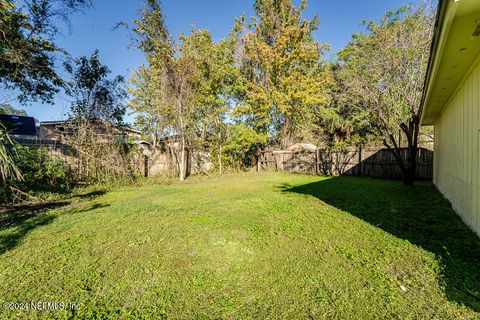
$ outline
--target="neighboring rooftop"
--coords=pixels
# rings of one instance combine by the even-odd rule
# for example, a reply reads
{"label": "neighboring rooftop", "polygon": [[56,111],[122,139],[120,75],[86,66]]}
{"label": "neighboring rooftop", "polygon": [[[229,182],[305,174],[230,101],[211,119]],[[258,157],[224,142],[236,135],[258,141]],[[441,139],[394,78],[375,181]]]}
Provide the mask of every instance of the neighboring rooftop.
{"label": "neighboring rooftop", "polygon": [[[40,126],[44,126],[57,125],[62,126],[60,125],[65,125],[73,122],[71,121],[73,120],[60,120],[56,121],[42,121],[40,122]],[[125,130],[132,133],[140,134],[143,133],[139,130],[133,128],[127,127],[125,127],[124,130]]]}
{"label": "neighboring rooftop", "polygon": [[36,129],[35,120],[33,117],[13,115],[0,114],[0,123],[2,123],[10,134],[16,135],[31,136],[36,136],[37,132]]}

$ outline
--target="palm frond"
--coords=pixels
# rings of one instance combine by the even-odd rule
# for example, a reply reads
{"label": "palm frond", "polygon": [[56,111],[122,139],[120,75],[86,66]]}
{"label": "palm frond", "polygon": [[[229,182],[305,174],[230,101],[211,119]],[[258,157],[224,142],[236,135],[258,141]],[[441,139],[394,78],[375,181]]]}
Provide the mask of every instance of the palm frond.
{"label": "palm frond", "polygon": [[23,177],[14,160],[15,156],[15,151],[14,147],[16,143],[11,137],[4,126],[0,123],[0,179],[5,183],[10,179],[16,179],[21,180]]}

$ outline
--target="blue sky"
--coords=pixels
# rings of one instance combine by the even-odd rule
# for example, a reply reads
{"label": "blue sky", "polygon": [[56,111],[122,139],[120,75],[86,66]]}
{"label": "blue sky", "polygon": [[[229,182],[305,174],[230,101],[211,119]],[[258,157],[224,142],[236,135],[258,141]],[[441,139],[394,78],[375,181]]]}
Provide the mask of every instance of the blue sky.
{"label": "blue sky", "polygon": [[[132,22],[143,7],[144,0],[94,0],[94,7],[83,14],[75,15],[71,20],[71,31],[66,30],[57,40],[58,44],[69,52],[75,57],[91,54],[95,49],[99,49],[102,62],[108,65],[112,71],[112,75],[123,75],[127,80],[132,71],[144,61],[142,53],[133,48],[129,48],[129,35],[125,28],[114,30],[114,26],[119,22]],[[309,5],[305,12],[305,17],[310,18],[316,15],[320,16],[320,29],[315,33],[316,41],[330,44],[332,49],[329,56],[349,42],[352,34],[361,29],[360,20],[365,19],[379,18],[388,10],[397,8],[408,3],[417,3],[419,0],[308,0]],[[177,35],[181,32],[188,32],[194,22],[196,28],[209,28],[216,39],[224,37],[233,25],[234,19],[244,13],[248,16],[253,16],[253,0],[163,0],[162,4],[168,27],[173,35]],[[65,114],[68,110],[68,101],[63,94],[59,94],[53,106],[39,103],[22,106],[15,102],[11,102],[14,106],[24,108],[28,114],[42,121],[63,119]],[[132,117],[128,115],[126,121],[131,121]],[[300,0],[293,0],[296,4]]]}

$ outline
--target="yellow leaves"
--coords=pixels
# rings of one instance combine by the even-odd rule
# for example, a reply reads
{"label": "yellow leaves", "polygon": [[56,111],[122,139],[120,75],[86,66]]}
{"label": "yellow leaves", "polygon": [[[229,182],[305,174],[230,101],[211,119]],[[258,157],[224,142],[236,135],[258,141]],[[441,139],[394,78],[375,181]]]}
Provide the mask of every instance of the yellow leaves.
{"label": "yellow leaves", "polygon": [[[263,26],[256,27],[257,33],[249,32],[244,39],[245,47],[245,61],[255,69],[250,75],[254,75],[248,85],[247,98],[253,103],[260,103],[267,108],[271,105],[275,105],[280,110],[286,112],[300,101],[301,106],[318,103],[326,103],[329,97],[325,93],[325,87],[329,82],[329,78],[317,71],[320,67],[321,50],[326,47],[314,41],[307,23],[284,25],[278,30],[272,29],[270,37],[257,31],[266,31]],[[266,41],[272,38],[276,38],[273,43]]]}

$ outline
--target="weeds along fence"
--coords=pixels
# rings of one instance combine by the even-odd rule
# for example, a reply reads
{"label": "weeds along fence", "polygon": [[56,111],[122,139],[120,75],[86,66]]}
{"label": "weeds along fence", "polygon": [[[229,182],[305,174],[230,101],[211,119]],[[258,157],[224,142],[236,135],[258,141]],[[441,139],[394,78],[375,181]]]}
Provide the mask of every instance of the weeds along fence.
{"label": "weeds along fence", "polygon": [[[178,172],[179,158],[179,152],[173,148],[166,148],[154,147],[150,145],[139,144],[134,152],[129,159],[130,168],[134,173],[145,176],[168,175],[176,175]],[[49,155],[60,158],[69,165],[74,176],[80,180],[90,175],[91,166],[84,157],[82,157],[75,153],[72,147],[66,144],[61,143],[56,140],[22,139],[16,138],[17,142],[23,146],[28,147],[40,147],[48,150]],[[187,173],[192,174],[209,171],[212,165],[209,154],[202,152],[187,152]]]}
{"label": "weeds along fence", "polygon": [[[259,154],[257,165],[257,171],[269,170],[289,172],[317,174],[331,176],[343,175],[348,176],[360,176],[376,178],[398,179],[402,179],[402,173],[393,154],[388,149],[380,148],[360,148],[356,149],[332,150],[334,149],[319,149],[315,151],[287,151],[283,150],[273,151],[264,151]],[[425,148],[419,148],[417,151],[417,162],[416,179],[432,180],[433,176],[433,151]],[[407,157],[407,148],[402,148],[400,152],[403,159]]]}

